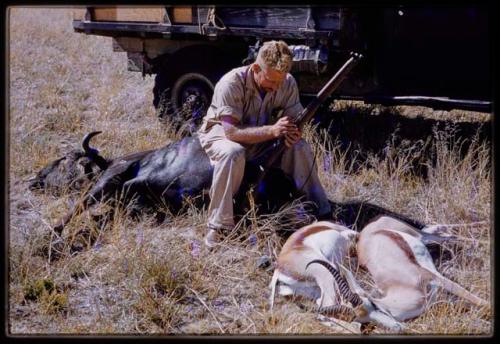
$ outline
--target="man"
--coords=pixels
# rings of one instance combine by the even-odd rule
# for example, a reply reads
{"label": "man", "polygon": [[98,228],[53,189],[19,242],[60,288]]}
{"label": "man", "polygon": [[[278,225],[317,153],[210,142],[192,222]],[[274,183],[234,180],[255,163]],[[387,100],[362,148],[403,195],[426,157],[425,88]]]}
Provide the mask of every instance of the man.
{"label": "man", "polygon": [[[292,54],[284,41],[270,41],[263,44],[254,63],[250,65],[233,69],[223,76],[215,87],[211,104],[198,132],[201,144],[209,157],[214,169],[212,185],[210,191],[210,203],[208,211],[208,232],[205,238],[205,244],[209,247],[215,246],[223,230],[230,230],[234,227],[233,210],[233,198],[240,186],[244,173],[245,161],[257,156],[262,147],[259,143],[283,137],[287,148],[283,154],[280,165],[281,169],[293,178],[298,188],[302,188],[308,200],[315,203],[320,217],[329,216],[331,211],[327,196],[319,181],[312,152],[308,143],[301,138],[302,133],[292,121],[303,109],[299,99],[299,92],[295,79],[289,74],[292,64]],[[280,118],[273,118],[272,114],[281,112]]]}

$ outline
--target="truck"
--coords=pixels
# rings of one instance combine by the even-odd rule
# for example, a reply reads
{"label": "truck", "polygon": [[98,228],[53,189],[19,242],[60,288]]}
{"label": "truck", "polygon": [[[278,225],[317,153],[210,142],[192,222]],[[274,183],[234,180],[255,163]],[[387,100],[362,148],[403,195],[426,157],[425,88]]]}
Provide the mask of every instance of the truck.
{"label": "truck", "polygon": [[268,40],[284,40],[292,48],[294,64],[291,72],[297,81],[301,96],[306,98],[318,92],[353,51],[363,54],[365,58],[332,96],[337,99],[357,100],[388,105],[423,105],[438,109],[463,109],[484,112],[491,112],[492,100],[490,11],[484,6],[397,6],[285,6],[158,5],[154,6],[99,6],[75,8],[73,15],[74,32],[112,37],[114,51],[126,52],[128,57],[128,70],[155,75],[154,104],[161,118],[184,108],[190,109],[190,116],[201,117],[210,103],[215,84],[229,69],[252,63],[262,43]]}

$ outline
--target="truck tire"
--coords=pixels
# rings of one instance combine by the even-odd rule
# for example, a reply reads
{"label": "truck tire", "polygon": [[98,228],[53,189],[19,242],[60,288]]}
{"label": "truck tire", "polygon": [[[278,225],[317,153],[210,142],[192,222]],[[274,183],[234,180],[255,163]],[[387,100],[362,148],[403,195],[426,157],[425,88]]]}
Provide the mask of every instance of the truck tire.
{"label": "truck tire", "polygon": [[[174,83],[171,94],[171,101],[174,111],[181,111],[184,105],[189,101],[194,102],[195,107],[192,111],[196,111],[191,118],[196,119],[200,116],[203,117],[210,104],[212,98],[214,87],[214,83],[202,73],[192,72],[181,75]],[[196,99],[192,99],[193,95]]]}
{"label": "truck tire", "polygon": [[186,72],[179,75],[174,81],[169,83],[171,87],[165,85],[159,87],[155,95],[155,104],[158,115],[161,119],[168,118],[175,123],[178,127],[187,123],[192,129],[200,124],[210,104],[212,98],[214,87],[214,82],[202,72]]}

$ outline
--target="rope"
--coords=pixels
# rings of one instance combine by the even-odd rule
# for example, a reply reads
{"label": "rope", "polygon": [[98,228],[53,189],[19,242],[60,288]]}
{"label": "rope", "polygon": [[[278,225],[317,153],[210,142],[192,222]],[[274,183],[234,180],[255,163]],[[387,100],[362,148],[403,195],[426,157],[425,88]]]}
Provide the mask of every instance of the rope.
{"label": "rope", "polygon": [[[215,13],[215,7],[210,7],[212,8],[209,8],[207,13],[206,22],[201,28],[203,34],[205,34],[205,30],[206,28],[211,26],[219,30],[226,30],[226,26],[225,25],[220,18]],[[218,19],[222,25],[223,26],[221,26],[216,23],[216,19]]]}

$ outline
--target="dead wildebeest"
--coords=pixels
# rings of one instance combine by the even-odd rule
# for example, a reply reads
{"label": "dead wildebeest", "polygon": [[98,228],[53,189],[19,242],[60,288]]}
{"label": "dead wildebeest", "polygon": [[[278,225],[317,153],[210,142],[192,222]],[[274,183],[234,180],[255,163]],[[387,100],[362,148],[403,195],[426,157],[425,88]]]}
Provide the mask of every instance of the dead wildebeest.
{"label": "dead wildebeest", "polygon": [[[53,229],[60,234],[65,226],[77,212],[81,211],[96,203],[120,196],[122,201],[126,203],[133,199],[139,207],[165,205],[174,213],[182,209],[183,199],[188,196],[195,198],[210,188],[213,170],[208,158],[201,146],[196,136],[187,137],[158,149],[129,154],[112,160],[107,160],[100,156],[95,149],[89,147],[89,140],[100,132],[93,132],[86,136],[84,143],[84,149],[88,158],[96,163],[103,171],[91,189],[84,197],[82,202],[75,204],[72,208]],[[286,203],[300,196],[290,178],[286,177],[279,169],[269,171],[263,183],[267,186],[258,199],[261,213],[267,213],[277,210]],[[40,172],[39,184],[46,184],[48,180],[60,178],[59,170],[54,167],[62,158],[52,163]],[[235,205],[235,213],[238,214],[238,205]]]}
{"label": "dead wildebeest", "polygon": [[[183,198],[189,196],[196,198],[208,190],[211,184],[213,169],[196,136],[187,137],[158,149],[129,154],[112,160],[101,157],[96,149],[89,147],[90,139],[101,132],[93,132],[85,136],[82,144],[84,151],[78,154],[85,156],[88,172],[96,166],[103,171],[91,189],[85,195],[82,203],[76,204],[54,228],[58,234],[77,212],[81,211],[96,203],[121,196],[123,201],[135,199],[138,206],[156,207],[166,204],[174,213],[182,208]],[[388,215],[406,222],[421,230],[425,225],[409,218],[372,204],[361,202],[349,202],[345,203],[331,202],[333,211],[331,219],[354,229],[362,228],[375,217],[381,215]],[[302,195],[296,189],[293,181],[278,169],[271,169],[262,183],[266,186],[258,198],[262,214],[275,211],[285,204]],[[37,184],[41,186],[58,185],[71,178],[66,175],[62,171],[57,166],[65,159],[76,164],[82,163],[70,156],[56,160],[40,171],[37,177]],[[242,215],[242,210],[235,204],[235,214]],[[435,256],[439,255],[439,246],[430,252]],[[248,163],[246,173],[256,168]],[[207,204],[202,201],[200,205]],[[247,186],[242,185],[242,190]]]}

